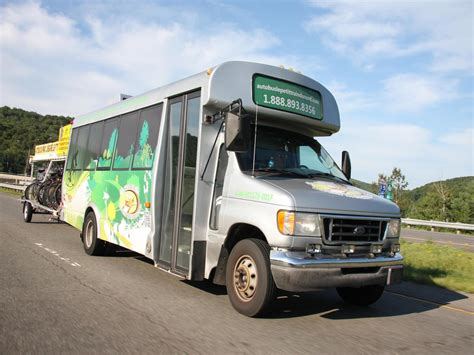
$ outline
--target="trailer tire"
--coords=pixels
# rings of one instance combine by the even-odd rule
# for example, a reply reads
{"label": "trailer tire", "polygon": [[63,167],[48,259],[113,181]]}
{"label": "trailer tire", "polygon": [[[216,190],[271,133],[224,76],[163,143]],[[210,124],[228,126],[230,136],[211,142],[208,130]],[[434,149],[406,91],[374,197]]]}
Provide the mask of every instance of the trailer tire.
{"label": "trailer tire", "polygon": [[90,211],[86,216],[84,220],[83,229],[81,234],[84,248],[86,254],[93,256],[99,256],[105,254],[107,242],[102,240],[97,237],[98,231],[96,218],[94,212]]}
{"label": "trailer tire", "polygon": [[384,286],[378,285],[369,285],[358,288],[346,287],[341,287],[336,289],[340,297],[347,303],[359,306],[367,306],[374,303],[380,299],[383,294],[384,290]]}
{"label": "trailer tire", "polygon": [[232,250],[227,261],[226,272],[226,286],[229,298],[233,307],[240,313],[250,317],[255,317],[264,314],[269,308],[276,295],[276,288],[271,271],[270,266],[269,253],[270,249],[267,243],[259,239],[244,239],[237,243]]}
{"label": "trailer tire", "polygon": [[23,216],[24,222],[29,223],[31,222],[33,213],[33,208],[29,202],[24,202],[23,211]]}

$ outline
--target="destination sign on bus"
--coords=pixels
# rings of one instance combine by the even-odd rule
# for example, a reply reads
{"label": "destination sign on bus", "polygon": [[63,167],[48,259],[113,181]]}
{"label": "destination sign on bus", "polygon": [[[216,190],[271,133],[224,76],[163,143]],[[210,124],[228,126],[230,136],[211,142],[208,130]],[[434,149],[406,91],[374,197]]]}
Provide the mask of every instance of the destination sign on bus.
{"label": "destination sign on bus", "polygon": [[321,94],[316,91],[296,84],[257,74],[253,78],[253,100],[255,104],[269,108],[280,110],[305,116],[315,119],[322,120],[323,116]]}

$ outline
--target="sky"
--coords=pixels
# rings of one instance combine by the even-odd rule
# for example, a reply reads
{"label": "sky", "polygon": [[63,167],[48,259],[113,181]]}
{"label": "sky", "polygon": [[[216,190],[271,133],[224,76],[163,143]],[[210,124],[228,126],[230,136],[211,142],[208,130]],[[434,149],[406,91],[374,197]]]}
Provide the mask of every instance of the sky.
{"label": "sky", "polygon": [[433,181],[474,174],[473,6],[472,0],[389,1],[249,0],[142,1],[100,0],[0,1],[0,106],[16,107],[41,113],[77,116],[118,101],[120,93],[135,95],[199,72],[228,60],[245,60],[292,68],[320,82],[335,95],[341,115],[341,131],[332,136],[319,139],[336,161],[340,161],[341,152],[346,149],[351,155],[353,177],[368,182],[376,181],[379,173],[390,174],[394,167],[401,168],[411,188]]}

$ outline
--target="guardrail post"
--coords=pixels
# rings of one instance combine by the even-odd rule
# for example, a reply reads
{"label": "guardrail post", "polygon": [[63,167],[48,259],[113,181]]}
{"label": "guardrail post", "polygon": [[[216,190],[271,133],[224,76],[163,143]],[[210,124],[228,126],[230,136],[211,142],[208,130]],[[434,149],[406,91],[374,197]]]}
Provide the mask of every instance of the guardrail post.
{"label": "guardrail post", "polygon": [[456,230],[456,234],[458,235],[461,234],[461,230]]}
{"label": "guardrail post", "polygon": [[435,227],[431,227],[431,232],[435,232],[435,230],[436,232]]}

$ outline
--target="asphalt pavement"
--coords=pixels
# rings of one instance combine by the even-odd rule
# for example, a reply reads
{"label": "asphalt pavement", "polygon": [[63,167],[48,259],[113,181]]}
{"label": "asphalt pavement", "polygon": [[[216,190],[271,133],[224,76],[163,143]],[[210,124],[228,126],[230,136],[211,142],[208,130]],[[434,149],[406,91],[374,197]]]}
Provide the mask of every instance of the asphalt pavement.
{"label": "asphalt pavement", "polygon": [[434,232],[422,230],[413,229],[409,228],[403,228],[401,232],[401,237],[407,241],[416,243],[430,241],[436,244],[443,245],[451,246],[456,248],[463,249],[469,251],[474,252],[474,235],[467,235],[451,233],[438,232]]}
{"label": "asphalt pavement", "polygon": [[154,267],[152,262],[132,252],[120,251],[106,257],[90,257],[84,253],[78,231],[64,223],[50,222],[45,215],[34,215],[32,223],[23,223],[20,203],[14,197],[0,193],[0,354],[29,353],[186,353],[226,354],[230,353],[275,354],[335,353],[440,354],[450,353],[463,354],[472,352],[474,341],[474,305],[472,295],[408,283],[390,287],[378,303],[366,309],[344,305],[334,290],[305,294],[280,294],[271,314],[265,318],[253,319],[245,317],[234,311],[227,298],[225,289],[205,282],[188,282]]}

